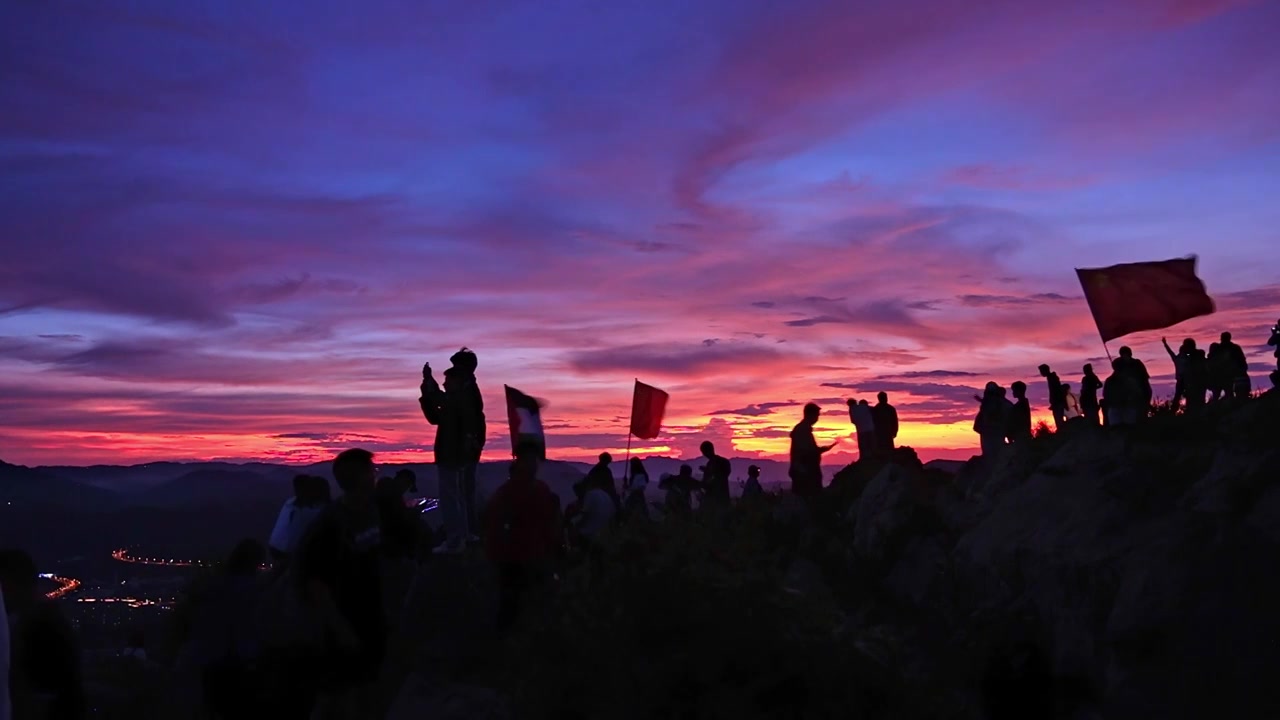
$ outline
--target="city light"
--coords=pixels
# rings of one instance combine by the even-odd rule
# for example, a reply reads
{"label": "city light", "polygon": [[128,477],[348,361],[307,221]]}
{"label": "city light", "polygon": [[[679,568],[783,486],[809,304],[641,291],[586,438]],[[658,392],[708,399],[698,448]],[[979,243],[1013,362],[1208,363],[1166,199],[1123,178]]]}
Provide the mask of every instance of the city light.
{"label": "city light", "polygon": [[82,583],[77,579],[58,576],[50,573],[40,574],[40,578],[50,579],[58,583],[61,586],[51,592],[46,593],[46,599],[55,600],[65,596],[79,588]]}
{"label": "city light", "polygon": [[204,567],[209,564],[203,561],[193,560],[163,559],[158,558],[140,557],[130,555],[127,549],[122,548],[112,552],[111,557],[118,561],[135,564],[151,565],[171,567]]}

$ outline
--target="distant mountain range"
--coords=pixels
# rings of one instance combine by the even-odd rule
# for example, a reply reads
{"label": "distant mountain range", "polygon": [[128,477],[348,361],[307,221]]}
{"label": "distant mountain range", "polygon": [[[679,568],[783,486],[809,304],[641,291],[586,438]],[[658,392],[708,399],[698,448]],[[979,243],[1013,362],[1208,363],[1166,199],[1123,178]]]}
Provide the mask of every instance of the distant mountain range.
{"label": "distant mountain range", "polygon": [[[255,462],[241,464],[221,462],[162,462],[128,466],[99,465],[83,467],[69,466],[24,467],[0,461],[0,503],[68,509],[81,512],[110,511],[133,507],[149,508],[197,508],[211,506],[281,502],[291,494],[291,478],[301,473],[323,476],[333,480],[329,463],[295,466]],[[592,465],[586,463],[548,461],[539,475],[563,498]],[[773,460],[733,458],[734,491],[746,477],[748,465],[760,465],[764,485],[783,486],[787,480],[787,464]],[[382,474],[393,474],[404,467],[413,470],[418,477],[420,493],[436,495],[437,479],[434,464],[380,465]],[[654,483],[664,474],[676,474],[682,464],[689,464],[697,474],[703,461],[660,457],[644,458],[645,467]],[[487,494],[504,480],[509,462],[504,461],[482,463],[477,476],[481,494]],[[615,476],[622,480],[624,465],[620,458],[613,466]]]}
{"label": "distant mountain range", "polygon": [[[291,479],[300,472],[332,478],[329,462],[300,466],[259,463],[194,462],[190,463],[165,462],[128,466],[45,466],[32,468],[0,462],[0,503],[84,512],[119,510],[129,508],[187,509],[279,503],[292,494]],[[766,487],[783,487],[788,483],[787,464],[769,459],[732,458],[732,489],[736,494],[751,464],[760,466],[762,482]],[[567,501],[573,484],[592,467],[586,463],[550,461],[544,464],[539,476]],[[643,458],[656,497],[659,477],[678,472],[682,464],[689,464],[699,477],[703,459],[685,460],[662,457]],[[420,493],[434,497],[438,486],[434,464],[381,465],[381,473],[389,475],[405,467],[416,472]],[[505,479],[508,461],[482,462],[478,474],[479,493],[484,497]],[[620,458],[612,468],[621,483],[624,465]],[[830,466],[826,473],[828,479],[839,468]],[[929,465],[941,463],[958,466],[959,462],[935,461]]]}

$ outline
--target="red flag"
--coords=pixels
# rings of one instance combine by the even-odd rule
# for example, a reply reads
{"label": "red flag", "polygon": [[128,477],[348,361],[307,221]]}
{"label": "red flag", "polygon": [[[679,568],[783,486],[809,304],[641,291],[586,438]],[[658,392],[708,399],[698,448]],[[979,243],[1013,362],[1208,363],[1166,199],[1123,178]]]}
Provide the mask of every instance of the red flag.
{"label": "red flag", "polygon": [[636,380],[633,398],[633,403],[630,427],[631,434],[638,438],[645,439],[652,439],[657,437],[660,432],[665,409],[669,396],[666,392]]}
{"label": "red flag", "polygon": [[1196,271],[1196,256],[1162,261],[1121,264],[1104,268],[1076,269],[1085,297],[1104,342],[1138,331],[1163,329],[1192,318],[1212,314],[1215,307]]}
{"label": "red flag", "polygon": [[541,403],[536,399],[514,388],[504,385],[513,454],[519,442],[529,441],[537,444],[545,457],[545,439],[540,416]]}

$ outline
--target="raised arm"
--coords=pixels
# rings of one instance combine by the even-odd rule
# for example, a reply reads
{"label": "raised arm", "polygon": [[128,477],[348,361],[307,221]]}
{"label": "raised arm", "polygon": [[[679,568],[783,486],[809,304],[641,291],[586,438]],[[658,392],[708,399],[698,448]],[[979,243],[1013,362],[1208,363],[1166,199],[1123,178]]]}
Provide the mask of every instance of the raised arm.
{"label": "raised arm", "polygon": [[1177,356],[1170,346],[1167,342],[1167,339],[1162,337],[1162,343],[1166,351],[1171,359],[1176,359]]}
{"label": "raised arm", "polygon": [[432,375],[429,364],[423,364],[423,378],[420,387],[420,396],[419,400],[420,406],[426,420],[433,425],[438,425],[440,421],[443,398],[443,393]]}

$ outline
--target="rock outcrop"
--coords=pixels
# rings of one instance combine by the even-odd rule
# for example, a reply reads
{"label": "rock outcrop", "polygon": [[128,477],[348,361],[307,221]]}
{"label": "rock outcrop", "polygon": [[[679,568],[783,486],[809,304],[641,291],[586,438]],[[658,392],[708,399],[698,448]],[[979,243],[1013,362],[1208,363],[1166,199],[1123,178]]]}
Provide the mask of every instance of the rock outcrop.
{"label": "rock outcrop", "polygon": [[[1280,717],[1280,691],[1268,676],[1280,661],[1280,581],[1274,572],[1280,549],[1280,395],[1273,393],[1247,403],[1211,405],[1203,418],[1156,418],[1127,438],[1100,428],[1080,427],[1007,450],[996,458],[976,458],[960,469],[950,487],[922,498],[910,491],[921,470],[890,466],[874,476],[858,498],[852,544],[859,560],[878,570],[884,592],[926,622],[933,617],[953,645],[980,638],[991,626],[1017,624],[1044,649],[1054,677],[1072,679],[1076,699],[1106,717]],[[930,642],[921,641],[916,652],[930,653]],[[937,520],[932,526],[918,521],[922,513]]]}

